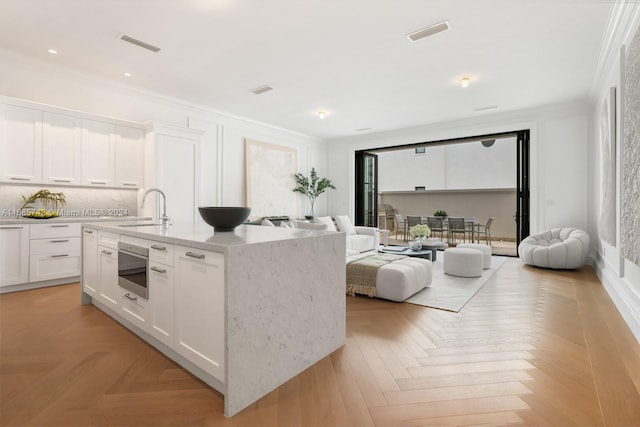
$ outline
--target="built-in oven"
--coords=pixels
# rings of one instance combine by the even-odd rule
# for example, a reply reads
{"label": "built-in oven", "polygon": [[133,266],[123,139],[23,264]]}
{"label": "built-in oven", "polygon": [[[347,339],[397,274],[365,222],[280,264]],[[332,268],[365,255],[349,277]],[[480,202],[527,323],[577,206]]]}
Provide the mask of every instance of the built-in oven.
{"label": "built-in oven", "polygon": [[143,247],[129,243],[120,241],[118,244],[118,282],[119,286],[130,291],[143,298],[148,299],[149,292],[148,287],[148,274],[147,276],[149,248]]}

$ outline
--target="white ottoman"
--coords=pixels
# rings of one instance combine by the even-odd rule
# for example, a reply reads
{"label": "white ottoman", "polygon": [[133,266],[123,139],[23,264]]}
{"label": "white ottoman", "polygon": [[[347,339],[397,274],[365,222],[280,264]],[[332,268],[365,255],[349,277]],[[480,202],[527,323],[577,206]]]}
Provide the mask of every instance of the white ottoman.
{"label": "white ottoman", "polygon": [[475,249],[463,248],[448,248],[444,251],[443,266],[445,275],[446,274],[463,277],[479,277],[482,275],[483,267],[483,253]]}
{"label": "white ottoman", "polygon": [[466,248],[478,250],[483,253],[483,269],[489,269],[491,266],[491,261],[492,251],[490,246],[484,244],[468,243],[463,243],[456,246],[458,248]]}
{"label": "white ottoman", "polygon": [[376,277],[376,297],[396,301],[403,301],[412,295],[430,285],[432,280],[432,270],[431,261],[419,258],[410,258],[408,257],[394,261],[379,268]]}

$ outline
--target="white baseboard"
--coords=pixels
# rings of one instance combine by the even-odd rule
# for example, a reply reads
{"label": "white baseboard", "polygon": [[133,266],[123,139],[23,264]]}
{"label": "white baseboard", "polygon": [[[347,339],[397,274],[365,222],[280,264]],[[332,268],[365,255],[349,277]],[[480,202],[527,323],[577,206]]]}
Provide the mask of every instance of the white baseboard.
{"label": "white baseboard", "polygon": [[593,258],[591,264],[600,280],[620,313],[639,343],[640,343],[640,296],[633,291],[631,286],[610,267],[601,259],[599,263]]}

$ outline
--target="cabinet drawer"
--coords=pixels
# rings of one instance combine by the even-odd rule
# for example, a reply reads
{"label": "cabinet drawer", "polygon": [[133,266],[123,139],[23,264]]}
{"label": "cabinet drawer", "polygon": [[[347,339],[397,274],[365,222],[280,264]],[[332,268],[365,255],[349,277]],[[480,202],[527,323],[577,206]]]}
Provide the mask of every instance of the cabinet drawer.
{"label": "cabinet drawer", "polygon": [[120,306],[120,311],[123,317],[147,333],[148,313],[148,300],[145,299],[129,291],[119,288],[121,293],[121,297],[119,302]]}
{"label": "cabinet drawer", "polygon": [[30,282],[33,282],[79,276],[81,268],[81,257],[79,251],[74,253],[56,254],[39,254],[30,256]]}
{"label": "cabinet drawer", "polygon": [[80,235],[81,223],[57,223],[37,224],[30,225],[30,239],[65,237],[79,237]]}
{"label": "cabinet drawer", "polygon": [[98,245],[103,246],[114,249],[118,250],[118,245],[119,235],[115,233],[108,232],[102,231],[98,231]]}
{"label": "cabinet drawer", "polygon": [[45,254],[49,254],[80,253],[80,237],[61,237],[63,238],[39,239],[31,239],[30,244],[30,255]]}
{"label": "cabinet drawer", "polygon": [[161,263],[168,266],[173,266],[174,249],[174,245],[161,242],[149,241],[149,257],[150,261]]}
{"label": "cabinet drawer", "polygon": [[177,258],[184,258],[196,262],[208,265],[212,265],[220,267],[224,267],[224,262],[225,256],[221,253],[198,249],[180,246],[175,246],[175,250],[174,255],[177,263]]}

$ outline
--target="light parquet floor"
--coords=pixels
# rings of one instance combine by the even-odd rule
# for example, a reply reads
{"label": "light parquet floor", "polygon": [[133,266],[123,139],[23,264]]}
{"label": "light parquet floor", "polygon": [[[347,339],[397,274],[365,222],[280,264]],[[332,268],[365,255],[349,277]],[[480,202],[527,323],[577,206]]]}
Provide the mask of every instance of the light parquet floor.
{"label": "light parquet floor", "polygon": [[640,347],[589,266],[575,272],[558,272],[523,266],[518,259],[509,260],[459,314],[409,304],[395,303],[361,297],[347,297],[347,344],[231,419],[224,419],[222,397],[94,307],[79,305],[79,284],[0,295],[0,425],[5,426],[319,426],[464,426],[476,425],[583,426],[640,426]]}

